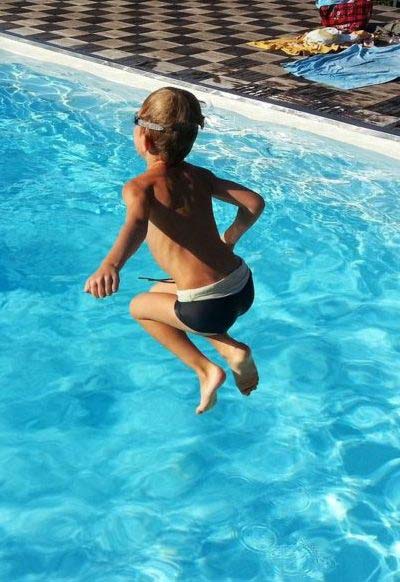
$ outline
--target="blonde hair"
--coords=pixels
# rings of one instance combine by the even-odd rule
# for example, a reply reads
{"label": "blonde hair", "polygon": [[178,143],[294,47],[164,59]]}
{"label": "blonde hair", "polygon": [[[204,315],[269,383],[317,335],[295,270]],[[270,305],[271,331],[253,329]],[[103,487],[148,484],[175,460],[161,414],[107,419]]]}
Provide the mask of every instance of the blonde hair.
{"label": "blonde hair", "polygon": [[155,150],[166,162],[173,165],[182,161],[190,152],[198,133],[198,126],[204,127],[204,118],[202,114],[200,104],[196,97],[188,91],[171,87],[165,87],[151,93],[145,100],[139,112],[140,119],[160,125],[164,129],[160,131],[149,129],[144,130],[150,139]]}

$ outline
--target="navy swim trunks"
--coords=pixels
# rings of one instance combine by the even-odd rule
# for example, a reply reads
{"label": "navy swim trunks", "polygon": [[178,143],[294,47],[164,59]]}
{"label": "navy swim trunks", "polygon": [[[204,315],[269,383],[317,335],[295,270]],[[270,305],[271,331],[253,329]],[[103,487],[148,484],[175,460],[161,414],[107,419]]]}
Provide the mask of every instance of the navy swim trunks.
{"label": "navy swim trunks", "polygon": [[208,335],[223,334],[233,325],[237,318],[249,310],[254,300],[254,286],[251,271],[243,261],[239,267],[220,281],[197,289],[178,291],[178,298],[174,306],[176,315],[180,321],[197,333]]}

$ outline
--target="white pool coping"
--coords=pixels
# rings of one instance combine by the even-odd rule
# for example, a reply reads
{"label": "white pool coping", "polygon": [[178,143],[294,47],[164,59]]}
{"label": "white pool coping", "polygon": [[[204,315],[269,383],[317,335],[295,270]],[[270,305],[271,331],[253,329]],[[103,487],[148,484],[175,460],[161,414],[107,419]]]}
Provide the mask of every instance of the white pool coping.
{"label": "white pool coping", "polygon": [[215,89],[177,80],[154,73],[117,65],[111,62],[69,52],[65,50],[46,46],[24,39],[16,39],[5,34],[0,34],[0,48],[22,56],[79,70],[116,83],[141,89],[151,91],[166,85],[186,88],[194,93],[199,99],[212,106],[238,113],[251,119],[280,125],[301,130],[381,154],[400,161],[400,137],[372,129],[332,119],[271,103],[264,102]]}

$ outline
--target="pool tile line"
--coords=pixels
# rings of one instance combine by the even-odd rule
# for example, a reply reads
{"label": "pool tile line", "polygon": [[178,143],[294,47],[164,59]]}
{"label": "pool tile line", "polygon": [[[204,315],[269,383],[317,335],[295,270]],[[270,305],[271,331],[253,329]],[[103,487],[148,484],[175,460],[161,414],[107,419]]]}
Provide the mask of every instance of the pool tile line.
{"label": "pool tile line", "polygon": [[[248,41],[276,37],[283,34],[304,32],[320,25],[318,12],[312,0],[290,1],[266,0],[250,3],[245,0],[186,0],[178,3],[167,0],[150,0],[145,2],[138,0],[8,0],[0,7],[0,32],[67,49],[75,53],[109,60],[118,65],[125,65],[184,81],[233,92],[262,101],[270,101],[353,122],[362,122],[400,136],[400,103],[397,109],[392,93],[400,94],[400,82],[395,81],[374,87],[376,99],[370,100],[361,88],[345,92],[295,77],[280,66],[288,60],[287,55],[247,46]],[[375,5],[372,24],[384,23],[399,17],[400,11],[391,7]]]}
{"label": "pool tile line", "polygon": [[240,95],[236,93],[203,86],[189,82],[173,80],[162,75],[113,63],[108,60],[96,58],[90,55],[81,55],[62,48],[58,48],[0,33],[0,48],[23,57],[35,59],[40,63],[50,62],[56,65],[63,65],[114,82],[127,86],[133,86],[143,90],[151,91],[167,84],[186,88],[194,93],[209,106],[227,109],[249,118],[308,132],[325,137],[338,142],[343,142],[400,160],[400,137],[386,132],[379,131],[373,126],[367,127],[363,124],[359,126],[352,123],[347,123],[340,119],[333,119],[275,103],[257,100]]}

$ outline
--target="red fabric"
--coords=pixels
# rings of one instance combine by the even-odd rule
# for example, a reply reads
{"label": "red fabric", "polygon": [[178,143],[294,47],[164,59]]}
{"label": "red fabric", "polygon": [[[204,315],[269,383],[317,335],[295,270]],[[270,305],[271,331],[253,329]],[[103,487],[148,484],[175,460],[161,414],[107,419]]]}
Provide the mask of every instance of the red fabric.
{"label": "red fabric", "polygon": [[353,31],[356,30],[365,29],[372,14],[373,6],[373,0],[354,0],[354,3],[337,4],[329,6],[324,6],[319,9],[321,18],[321,22],[324,27],[335,27],[341,30]]}

